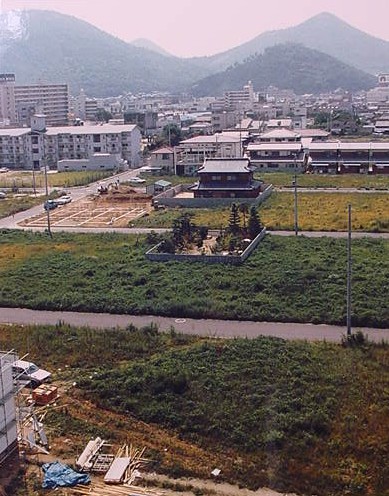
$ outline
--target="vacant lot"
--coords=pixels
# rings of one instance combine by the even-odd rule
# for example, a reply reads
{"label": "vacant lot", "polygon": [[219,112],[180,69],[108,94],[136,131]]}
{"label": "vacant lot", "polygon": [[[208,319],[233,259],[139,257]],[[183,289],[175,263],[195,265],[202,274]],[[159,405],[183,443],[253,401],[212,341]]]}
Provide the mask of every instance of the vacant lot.
{"label": "vacant lot", "polygon": [[[44,234],[3,231],[0,241],[0,306],[23,306],[32,308],[162,315],[179,317],[239,319],[267,321],[345,323],[346,253],[346,240],[325,238],[318,239],[268,236],[242,266],[238,267],[173,262],[159,263],[146,261],[144,254],[150,245],[143,237],[105,233],[98,235],[55,234],[52,240]],[[362,239],[353,241],[353,324],[362,326],[389,327],[389,242],[382,240]]]}
{"label": "vacant lot", "polygon": [[[389,189],[389,176],[380,175],[371,176],[354,174],[340,175],[330,175],[308,174],[298,173],[297,178],[298,186],[309,188],[366,188]],[[255,177],[273,185],[277,187],[292,187],[293,173],[285,172],[256,172]]]}
{"label": "vacant lot", "polygon": [[8,195],[8,197],[4,199],[0,199],[0,218],[6,217],[28,209],[43,202],[45,200],[41,197],[27,196],[20,197],[16,197]]}
{"label": "vacant lot", "polygon": [[[319,231],[347,231],[348,216],[347,212],[348,204],[352,204],[352,228],[357,231],[376,232],[389,232],[389,193],[366,194],[356,193],[352,194],[342,193],[298,193],[298,221],[300,230]],[[292,230],[294,225],[294,196],[291,192],[285,193],[276,192],[261,206],[260,215],[263,222],[269,229],[274,230],[283,229]]]}
{"label": "vacant lot", "polygon": [[272,338],[221,340],[209,340],[180,335],[175,332],[160,335],[155,328],[97,331],[58,325],[54,327],[13,327],[0,325],[0,345],[2,349],[17,349],[22,356],[26,352],[33,361],[54,372],[54,381],[59,380],[66,391],[58,403],[67,407],[50,410],[44,419],[53,456],[72,458],[90,438],[99,435],[115,445],[131,440],[134,446],[147,446],[146,456],[154,461],[149,469],[177,476],[183,475],[208,478],[211,467],[221,468],[221,479],[254,489],[263,486],[300,494],[327,496],[388,495],[389,479],[389,419],[387,386],[389,379],[389,347],[363,343],[356,348],[324,343],[289,342]]}
{"label": "vacant lot", "polygon": [[[48,183],[50,187],[58,187],[62,188],[86,185],[87,184],[103,179],[112,175],[112,172],[86,171],[82,171],[78,172],[70,172],[48,173]],[[33,174],[31,171],[10,171],[5,173],[0,173],[0,188],[32,188],[34,185],[34,178],[36,188],[45,188],[45,177],[44,172],[38,171]]]}
{"label": "vacant lot", "polygon": [[[114,201],[112,197],[100,196],[90,196],[59,207],[51,211],[50,215],[50,219],[52,227],[78,227],[95,228],[126,227],[136,219],[144,215],[151,210],[150,201],[143,198],[124,198],[119,201]],[[46,213],[42,208],[42,213],[20,223],[25,227],[45,227],[47,223],[47,218]]]}
{"label": "vacant lot", "polygon": [[[353,229],[358,231],[375,232],[389,232],[389,194],[383,193],[371,193],[367,194],[355,193],[298,193],[298,214],[300,230],[325,231],[347,231],[347,204],[352,203],[352,211]],[[173,220],[183,213],[187,212],[193,214],[193,220],[198,225],[204,225],[216,230],[228,226],[229,208],[217,208],[215,209],[168,209],[163,211],[151,212],[149,216],[137,220],[135,225],[154,228],[163,227],[168,228],[172,226]],[[294,197],[292,192],[274,192],[269,199],[264,202],[259,209],[259,215],[263,224],[270,230],[293,230],[294,222]],[[241,223],[245,222],[241,213]]]}

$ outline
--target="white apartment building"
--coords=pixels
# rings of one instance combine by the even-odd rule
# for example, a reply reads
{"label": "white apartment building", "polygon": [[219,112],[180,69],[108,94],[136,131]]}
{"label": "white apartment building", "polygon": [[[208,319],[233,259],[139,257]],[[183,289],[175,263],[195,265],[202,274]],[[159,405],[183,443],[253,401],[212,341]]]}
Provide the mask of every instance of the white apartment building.
{"label": "white apartment building", "polygon": [[12,355],[5,353],[0,353],[0,466],[6,466],[8,456],[17,449],[17,426],[15,400],[15,391],[12,373],[12,367],[11,365],[14,360]]}
{"label": "white apartment building", "polygon": [[38,113],[43,113],[46,117],[46,125],[51,126],[65,125],[68,123],[69,105],[69,93],[67,84],[36,84],[32,85],[15,85],[14,89],[15,105],[19,125],[30,125],[30,119],[33,114]]}
{"label": "white apartment building", "polygon": [[224,94],[224,99],[225,107],[235,109],[241,111],[249,110],[253,108],[254,100],[254,93],[253,86],[250,80],[247,85],[244,86],[242,90],[229,91]]}
{"label": "white apartment building", "polygon": [[15,97],[14,93],[15,85],[15,74],[0,74],[0,126],[10,125],[15,124],[17,120],[15,104]]}
{"label": "white apartment building", "polygon": [[83,89],[82,88],[78,96],[70,97],[69,111],[73,119],[90,120],[95,120],[98,107],[98,103],[96,99],[90,98],[87,97]]}
{"label": "white apartment building", "polygon": [[38,169],[46,165],[53,170],[57,168],[58,160],[89,159],[95,154],[101,153],[114,155],[118,158],[128,162],[129,167],[136,167],[140,166],[141,142],[141,134],[139,128],[135,125],[115,125],[111,124],[57,127],[45,128],[45,116],[37,115],[32,118],[31,129],[24,128],[10,129],[0,129],[0,167],[5,167],[19,169]]}
{"label": "white apartment building", "polygon": [[221,133],[208,136],[199,136],[182,141],[175,149],[176,155],[176,174],[181,175],[192,176],[196,175],[197,171],[203,164],[206,158],[242,158],[242,138],[235,134]]}

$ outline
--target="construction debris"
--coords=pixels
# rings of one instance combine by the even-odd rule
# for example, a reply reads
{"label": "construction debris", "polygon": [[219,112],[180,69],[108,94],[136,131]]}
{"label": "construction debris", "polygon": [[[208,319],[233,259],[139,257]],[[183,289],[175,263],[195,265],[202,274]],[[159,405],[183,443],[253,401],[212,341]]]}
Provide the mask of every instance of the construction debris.
{"label": "construction debris", "polygon": [[88,472],[92,470],[93,466],[96,461],[98,453],[105,443],[99,436],[96,439],[89,441],[87,445],[82,453],[76,461],[76,465],[81,471]]}
{"label": "construction debris", "polygon": [[125,474],[129,466],[131,459],[128,457],[116,457],[113,461],[109,469],[104,477],[104,482],[108,484],[121,484],[124,480]]}
{"label": "construction debris", "polygon": [[91,484],[91,486],[85,487],[78,486],[72,489],[72,495],[89,496],[158,496],[162,496],[167,493],[160,490],[158,491],[150,489],[143,488],[135,486],[107,486],[100,482],[96,482]]}
{"label": "construction debris", "polygon": [[140,469],[149,461],[143,457],[145,448],[141,450],[135,449],[132,446],[124,445],[117,451],[116,455],[102,452],[112,446],[102,439],[98,437],[96,439],[89,441],[83,452],[76,461],[76,465],[81,471],[105,474],[104,482],[108,484],[122,484],[120,483],[133,484],[140,475]]}
{"label": "construction debris", "polygon": [[90,479],[89,475],[85,474],[81,474],[72,470],[69,466],[62,464],[59,462],[54,462],[52,463],[46,463],[41,467],[45,475],[42,485],[42,488],[47,489],[54,489],[58,487],[71,487],[75,486],[79,484],[90,484]]}
{"label": "construction debris", "polygon": [[36,388],[32,393],[32,397],[36,405],[46,405],[51,402],[55,400],[58,396],[58,388],[55,386],[46,384],[42,384],[42,385]]}

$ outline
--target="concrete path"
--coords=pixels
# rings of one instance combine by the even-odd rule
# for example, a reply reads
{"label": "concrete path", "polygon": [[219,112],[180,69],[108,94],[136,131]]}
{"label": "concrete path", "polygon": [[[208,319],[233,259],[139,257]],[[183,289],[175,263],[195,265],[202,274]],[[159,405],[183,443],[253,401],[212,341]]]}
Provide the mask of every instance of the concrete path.
{"label": "concrete path", "polygon": [[[147,315],[141,316],[77,312],[47,311],[13,308],[0,308],[0,323],[6,324],[39,325],[49,324],[54,325],[60,321],[75,326],[87,326],[98,329],[113,328],[125,328],[130,324],[140,327],[155,323],[161,331],[166,331],[173,327],[179,332],[217,338],[228,338],[241,337],[254,338],[262,335],[290,339],[301,339],[311,341],[324,340],[334,342],[340,342],[342,337],[346,332],[346,328],[342,326],[329,325],[323,324],[319,325],[295,323],[276,323],[226,320],[196,319],[174,318]],[[355,328],[353,332],[360,330],[374,342],[389,341],[389,329]]]}

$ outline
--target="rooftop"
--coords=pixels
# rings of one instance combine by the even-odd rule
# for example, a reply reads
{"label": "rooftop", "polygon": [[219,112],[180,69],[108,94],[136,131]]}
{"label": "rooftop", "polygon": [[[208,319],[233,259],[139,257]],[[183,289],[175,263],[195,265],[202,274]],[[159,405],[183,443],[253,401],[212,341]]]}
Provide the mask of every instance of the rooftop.
{"label": "rooftop", "polygon": [[296,152],[302,150],[302,144],[298,142],[291,142],[289,143],[252,143],[247,146],[248,151],[291,151]]}
{"label": "rooftop", "polygon": [[229,143],[240,143],[240,138],[239,136],[220,134],[214,134],[216,135],[203,136],[199,136],[195,137],[185,140],[181,141],[180,144],[206,144]]}
{"label": "rooftop", "polygon": [[207,173],[246,173],[251,172],[250,163],[249,159],[245,158],[241,159],[206,159],[202,167],[198,170],[198,174]]}
{"label": "rooftop", "polygon": [[301,137],[300,133],[295,132],[287,129],[274,129],[274,130],[264,133],[260,135],[260,139],[277,139],[275,138],[282,139],[297,139]]}
{"label": "rooftop", "polygon": [[48,127],[46,131],[46,135],[69,134],[118,134],[124,132],[132,132],[137,126],[133,124],[120,125],[112,124],[104,124],[102,125],[94,125],[72,126],[52,127]]}

